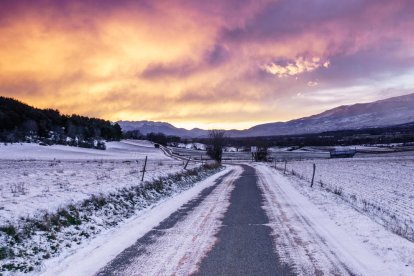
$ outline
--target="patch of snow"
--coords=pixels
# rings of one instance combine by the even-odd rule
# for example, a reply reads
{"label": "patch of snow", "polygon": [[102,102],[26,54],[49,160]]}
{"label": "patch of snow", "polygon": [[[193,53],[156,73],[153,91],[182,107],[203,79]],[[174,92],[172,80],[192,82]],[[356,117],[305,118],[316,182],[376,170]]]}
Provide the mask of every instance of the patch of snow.
{"label": "patch of snow", "polygon": [[233,147],[224,147],[224,152],[238,152],[237,148]]}

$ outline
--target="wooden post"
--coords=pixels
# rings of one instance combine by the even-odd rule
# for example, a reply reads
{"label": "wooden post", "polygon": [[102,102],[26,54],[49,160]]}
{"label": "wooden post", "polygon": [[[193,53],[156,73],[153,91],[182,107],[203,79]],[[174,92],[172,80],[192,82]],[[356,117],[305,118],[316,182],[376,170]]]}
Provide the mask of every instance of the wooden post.
{"label": "wooden post", "polygon": [[314,162],[313,167],[313,172],[312,176],[311,185],[310,187],[312,187],[314,183],[314,178],[316,169],[316,165]]}
{"label": "wooden post", "polygon": [[145,180],[144,179],[144,177],[146,170],[147,160],[147,156],[146,156],[142,172],[142,177],[141,181]]}
{"label": "wooden post", "polygon": [[284,170],[284,174],[286,174],[287,161],[285,159]]}
{"label": "wooden post", "polygon": [[190,158],[189,158],[186,163],[184,167],[184,171],[186,169],[188,164],[190,160]]}

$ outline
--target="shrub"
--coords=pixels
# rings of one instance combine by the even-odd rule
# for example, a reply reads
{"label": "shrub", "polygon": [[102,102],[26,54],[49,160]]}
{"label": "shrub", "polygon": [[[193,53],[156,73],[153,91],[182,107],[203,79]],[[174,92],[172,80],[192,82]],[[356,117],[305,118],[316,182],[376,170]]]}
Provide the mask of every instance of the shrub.
{"label": "shrub", "polygon": [[5,246],[1,246],[3,247],[0,247],[0,260],[2,260],[13,256],[14,255],[12,250]]}
{"label": "shrub", "polygon": [[335,186],[334,191],[333,190],[334,194],[341,196],[339,195],[342,195],[343,190],[342,187]]}
{"label": "shrub", "polygon": [[92,195],[92,197],[88,199],[83,202],[83,207],[85,207],[89,205],[95,206],[95,210],[99,210],[98,209],[106,204],[107,204],[107,200],[101,195],[101,196]]}
{"label": "shrub", "polygon": [[203,168],[207,170],[211,170],[220,168],[220,164],[218,162],[212,161],[214,162],[208,162],[204,164],[203,163]]}
{"label": "shrub", "polygon": [[12,225],[8,225],[6,226],[2,226],[0,227],[0,231],[5,233],[6,234],[10,236],[14,236],[18,233],[17,232],[16,228]]}
{"label": "shrub", "polygon": [[320,186],[320,187],[324,187],[324,184],[322,180],[319,180]]}

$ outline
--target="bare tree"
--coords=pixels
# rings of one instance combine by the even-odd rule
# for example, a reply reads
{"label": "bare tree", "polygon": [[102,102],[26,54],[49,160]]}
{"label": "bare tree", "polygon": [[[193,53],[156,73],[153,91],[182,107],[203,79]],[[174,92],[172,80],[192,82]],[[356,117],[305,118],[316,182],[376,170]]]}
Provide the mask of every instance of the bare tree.
{"label": "bare tree", "polygon": [[262,146],[257,148],[257,151],[254,156],[255,161],[268,161],[268,148],[266,146]]}
{"label": "bare tree", "polygon": [[255,153],[253,153],[253,157],[256,162],[261,161],[268,161],[268,142],[262,141],[257,141],[256,144],[256,149],[257,149]]}
{"label": "bare tree", "polygon": [[225,131],[221,130],[210,130],[209,133],[209,144],[207,150],[207,154],[214,160],[221,164],[222,160],[222,155],[223,149],[225,142]]}

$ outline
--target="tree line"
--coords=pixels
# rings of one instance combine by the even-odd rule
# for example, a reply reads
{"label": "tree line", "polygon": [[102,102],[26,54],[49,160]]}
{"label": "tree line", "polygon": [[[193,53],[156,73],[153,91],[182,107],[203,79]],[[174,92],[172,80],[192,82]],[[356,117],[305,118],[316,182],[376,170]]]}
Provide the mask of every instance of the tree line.
{"label": "tree line", "polygon": [[[227,144],[238,148],[249,148],[252,146],[257,146],[258,148],[281,147],[293,147],[316,146],[343,146],[367,144],[411,143],[414,142],[414,123],[410,123],[385,127],[369,128],[331,131],[319,133],[298,135],[286,135],[262,137],[228,137],[226,141]],[[202,143],[207,143],[210,138],[200,138],[194,140]]]}
{"label": "tree line", "polygon": [[186,139],[182,139],[178,136],[166,135],[163,133],[156,133],[152,132],[145,135],[143,134],[138,130],[130,130],[132,131],[127,131],[123,133],[123,138],[126,139],[148,140],[155,143],[165,146],[167,146],[167,144],[176,143],[182,143],[180,142],[186,143],[187,141]]}
{"label": "tree line", "polygon": [[[40,109],[30,106],[12,98],[0,97],[0,141],[5,142],[24,142],[39,141],[50,144],[67,144],[76,143],[81,147],[83,142],[88,144],[93,140],[106,140],[113,141],[122,139],[122,131],[119,125],[106,120],[77,115],[65,115],[54,109]],[[91,147],[98,146],[93,144]]]}

